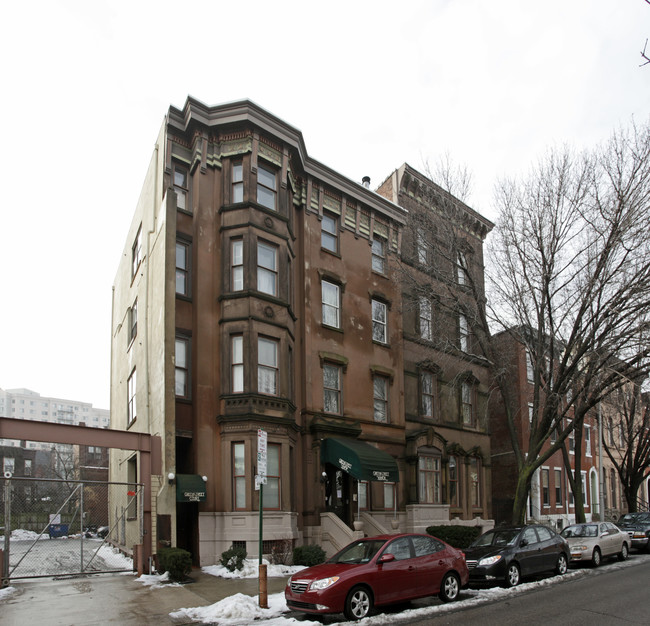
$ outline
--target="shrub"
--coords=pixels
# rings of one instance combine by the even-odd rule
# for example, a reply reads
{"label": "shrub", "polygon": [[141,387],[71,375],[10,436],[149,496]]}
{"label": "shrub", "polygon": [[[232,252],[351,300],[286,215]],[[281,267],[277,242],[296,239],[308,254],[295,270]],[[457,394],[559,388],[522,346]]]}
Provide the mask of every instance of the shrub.
{"label": "shrub", "polygon": [[299,546],[293,549],[293,564],[298,565],[313,566],[324,562],[326,555],[324,550],[320,546],[314,545],[307,545],[305,546]]}
{"label": "shrub", "polygon": [[178,548],[165,548],[158,551],[158,560],[161,570],[169,573],[170,580],[177,582],[181,582],[186,579],[192,568],[192,562],[191,555],[188,551]]}
{"label": "shrub", "polygon": [[481,533],[480,527],[476,526],[459,526],[446,525],[442,526],[431,526],[426,528],[427,533],[438,538],[456,548],[463,549],[469,546]]}
{"label": "shrub", "polygon": [[290,564],[290,558],[292,555],[292,551],[293,541],[290,539],[283,539],[275,542],[272,547],[270,557],[270,562],[273,564],[282,564],[286,565]]}
{"label": "shrub", "polygon": [[247,553],[245,547],[233,547],[228,550],[223,552],[221,556],[221,564],[231,572],[242,569],[244,560],[246,559]]}

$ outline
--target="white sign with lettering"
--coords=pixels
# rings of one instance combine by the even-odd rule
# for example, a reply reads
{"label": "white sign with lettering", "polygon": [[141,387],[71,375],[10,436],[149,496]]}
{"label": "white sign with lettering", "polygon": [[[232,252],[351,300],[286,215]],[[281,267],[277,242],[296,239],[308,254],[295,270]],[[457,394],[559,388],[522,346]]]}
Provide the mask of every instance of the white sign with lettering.
{"label": "white sign with lettering", "polygon": [[265,477],[267,473],[267,433],[262,429],[258,429],[258,438],[257,461],[257,472],[260,477]]}

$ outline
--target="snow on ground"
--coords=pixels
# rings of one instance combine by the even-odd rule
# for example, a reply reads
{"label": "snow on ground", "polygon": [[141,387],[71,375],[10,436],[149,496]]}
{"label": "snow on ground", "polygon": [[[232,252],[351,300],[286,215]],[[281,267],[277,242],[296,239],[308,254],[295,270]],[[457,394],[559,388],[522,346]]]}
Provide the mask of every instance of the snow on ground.
{"label": "snow on ground", "polygon": [[[405,610],[398,613],[379,614],[354,623],[360,626],[375,626],[392,624],[417,618],[442,616],[446,613],[460,609],[472,607],[555,584],[571,579],[596,574],[606,570],[616,570],[631,566],[641,558],[650,560],[650,555],[643,555],[635,553],[632,561],[620,562],[609,562],[597,570],[589,568],[572,569],[563,576],[554,576],[523,584],[511,589],[496,587],[477,589],[466,589],[461,592],[461,600],[447,604],[439,603],[436,599],[428,601],[436,603],[428,606]],[[237,594],[208,606],[192,608],[183,608],[169,614],[174,618],[185,618],[204,624],[217,623],[221,626],[240,626],[254,622],[268,626],[285,626],[299,624],[303,626],[321,626],[322,622],[305,619],[297,620],[284,614],[290,612],[285,602],[283,593],[268,595],[269,609],[260,609],[258,597]],[[211,566],[202,568],[205,573],[231,578],[248,578],[257,576],[257,562],[248,560],[241,571],[230,572],[221,566]],[[269,576],[274,575],[286,576],[301,569],[269,565]],[[286,568],[285,573],[270,573],[274,567]]]}
{"label": "snow on ground", "polygon": [[0,601],[4,600],[10,597],[13,593],[17,591],[18,590],[14,587],[10,586],[5,588],[0,588]]}
{"label": "snow on ground", "polygon": [[260,608],[258,598],[239,593],[208,606],[192,608],[184,608],[169,614],[173,618],[188,618],[201,623],[215,623],[227,625],[248,625],[254,621],[266,624],[276,624],[281,625],[292,624],[313,625],[320,626],[320,622],[297,620],[281,616],[288,610],[282,593],[268,595],[268,609]]}
{"label": "snow on ground", "polygon": [[[100,538],[83,538],[78,534],[50,539],[47,533],[41,536],[38,542],[39,534],[30,530],[18,529],[12,531],[9,555],[10,574],[15,577],[52,576],[85,571],[120,570],[133,570],[133,560],[106,543]],[[0,538],[0,547],[3,547],[4,538]]]}
{"label": "snow on ground", "polygon": [[103,544],[98,551],[97,556],[105,562],[112,568],[117,569],[133,570],[133,559],[127,556],[115,548],[107,544]]}
{"label": "snow on ground", "polygon": [[[28,530],[20,529],[16,529],[11,532],[10,540],[17,541],[33,541],[40,537],[38,533]],[[49,535],[45,533],[41,535],[40,539],[49,539]],[[0,535],[0,543],[3,543],[5,538],[4,535]]]}
{"label": "snow on ground", "polygon": [[154,589],[172,587],[181,587],[182,583],[171,582],[169,578],[169,573],[167,572],[161,575],[149,575],[143,574],[135,580],[143,585]]}
{"label": "snow on ground", "polygon": [[[245,559],[243,569],[232,572],[222,565],[218,565],[206,566],[202,568],[203,572],[210,575],[225,578],[258,578],[258,560],[252,559]],[[291,566],[270,564],[265,558],[261,561],[267,565],[267,577],[280,577],[289,576],[305,568],[304,566]]]}

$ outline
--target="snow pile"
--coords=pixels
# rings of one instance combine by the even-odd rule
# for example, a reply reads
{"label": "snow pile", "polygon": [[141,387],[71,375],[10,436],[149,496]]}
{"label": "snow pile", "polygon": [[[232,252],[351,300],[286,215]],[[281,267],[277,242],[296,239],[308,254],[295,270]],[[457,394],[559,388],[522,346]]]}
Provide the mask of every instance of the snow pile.
{"label": "snow pile", "polygon": [[182,584],[170,581],[168,571],[161,575],[148,575],[144,574],[135,580],[144,585],[153,589],[171,587],[181,587]]}
{"label": "snow pile", "polygon": [[98,551],[98,556],[104,560],[110,568],[119,569],[133,569],[133,559],[125,555],[117,549],[110,546],[111,545],[103,544]]}
{"label": "snow pile", "polygon": [[[202,571],[206,574],[224,578],[258,578],[258,560],[252,559],[245,559],[243,563],[243,569],[231,572],[221,564],[202,567]],[[267,577],[287,577],[306,568],[304,566],[272,565],[265,558],[261,561],[267,565]]]}
{"label": "snow pile", "polygon": [[[39,533],[33,531],[21,529],[14,529],[11,534],[10,539],[16,541],[34,541],[39,537]],[[41,537],[41,539],[49,539],[49,535],[45,532]],[[5,536],[0,534],[0,542],[4,542]]]}
{"label": "snow pile", "polygon": [[0,588],[0,601],[4,600],[10,597],[13,593],[17,591],[18,590],[14,587],[10,586],[5,588]]}
{"label": "snow pile", "polygon": [[256,621],[263,620],[263,624],[275,624],[282,625],[295,624],[320,626],[320,622],[300,620],[296,620],[292,618],[282,618],[281,615],[288,610],[282,593],[268,595],[268,609],[260,608],[258,598],[239,593],[206,607],[186,608],[170,613],[171,618],[188,618],[199,623],[215,623],[232,626],[243,625],[248,625]]}

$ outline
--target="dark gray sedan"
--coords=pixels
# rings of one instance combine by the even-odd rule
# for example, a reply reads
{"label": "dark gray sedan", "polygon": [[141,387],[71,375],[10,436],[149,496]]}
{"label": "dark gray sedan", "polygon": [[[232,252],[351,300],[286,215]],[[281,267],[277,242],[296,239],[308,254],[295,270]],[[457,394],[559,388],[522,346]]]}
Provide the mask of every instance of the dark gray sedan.
{"label": "dark gray sedan", "polygon": [[474,583],[483,583],[497,580],[509,588],[519,584],[521,577],[554,570],[557,574],[564,574],[567,570],[569,559],[569,547],[566,541],[551,529],[541,525],[527,525],[520,527],[496,528],[483,534],[464,551],[470,576],[470,586]]}

